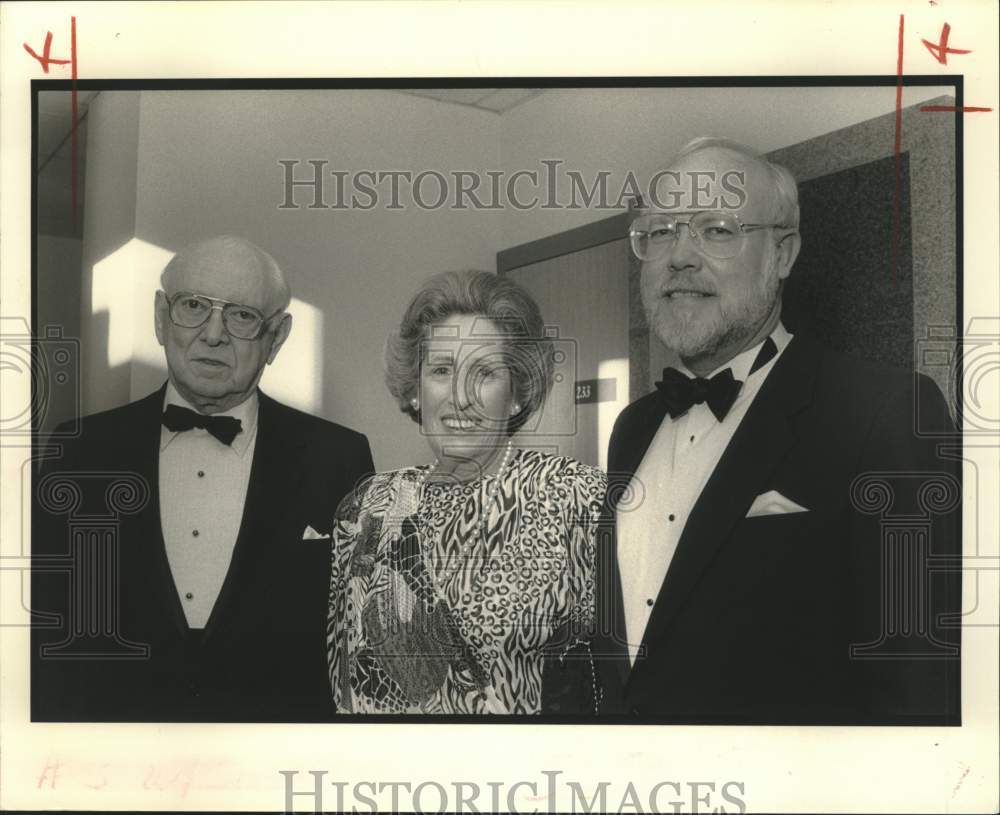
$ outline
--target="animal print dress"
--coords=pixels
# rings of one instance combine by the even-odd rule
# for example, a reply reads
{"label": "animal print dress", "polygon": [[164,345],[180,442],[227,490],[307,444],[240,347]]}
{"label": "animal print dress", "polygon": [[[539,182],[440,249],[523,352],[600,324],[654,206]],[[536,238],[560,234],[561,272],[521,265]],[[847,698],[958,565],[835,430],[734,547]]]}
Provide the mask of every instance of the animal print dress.
{"label": "animal print dress", "polygon": [[594,614],[594,559],[596,532],[606,485],[604,472],[568,458],[519,449],[510,459],[479,538],[466,548],[492,490],[494,475],[466,483],[421,482],[426,466],[376,474],[344,500],[335,519],[327,642],[331,685],[338,711],[349,713],[529,714],[540,712],[544,655],[565,653],[592,630]]}

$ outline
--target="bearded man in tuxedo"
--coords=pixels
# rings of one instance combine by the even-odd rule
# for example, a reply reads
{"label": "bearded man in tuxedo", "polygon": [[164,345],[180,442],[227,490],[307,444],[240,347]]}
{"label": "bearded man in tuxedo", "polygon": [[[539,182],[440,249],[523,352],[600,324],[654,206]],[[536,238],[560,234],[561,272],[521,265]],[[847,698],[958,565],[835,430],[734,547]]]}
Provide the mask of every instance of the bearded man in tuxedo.
{"label": "bearded man in tuxedo", "polygon": [[[367,439],[361,434],[274,401],[257,387],[266,365],[273,363],[291,329],[290,291],[280,267],[270,255],[245,239],[222,235],[183,248],[165,267],[155,299],[155,332],[166,358],[168,378],[161,388],[141,400],[82,419],[78,436],[66,442],[61,456],[45,462],[35,481],[32,610],[40,616],[32,637],[31,709],[34,721],[324,721],[334,713],[325,665],[325,625],[330,563],[329,536],[338,502],[374,468]],[[81,533],[82,519],[107,517],[110,501],[119,511],[115,533],[98,540]]]}
{"label": "bearded man in tuxedo", "polygon": [[[914,417],[935,434],[954,432],[947,406],[931,379],[836,353],[801,332],[792,337],[781,322],[782,293],[800,249],[798,193],[793,175],[744,146],[722,139],[698,139],[686,146],[658,177],[664,184],[630,226],[630,243],[641,264],[641,293],[650,328],[681,364],[665,371],[656,391],[629,405],[618,418],[610,440],[606,546],[599,560],[597,665],[605,714],[632,720],[689,723],[839,724],[884,723],[957,724],[959,720],[958,630],[944,618],[959,611],[958,573],[931,570],[928,562],[960,556],[959,483],[953,463],[938,458],[933,440],[915,432]],[[914,538],[899,537],[891,528],[893,518],[917,523]],[[893,494],[880,517],[874,496]]]}

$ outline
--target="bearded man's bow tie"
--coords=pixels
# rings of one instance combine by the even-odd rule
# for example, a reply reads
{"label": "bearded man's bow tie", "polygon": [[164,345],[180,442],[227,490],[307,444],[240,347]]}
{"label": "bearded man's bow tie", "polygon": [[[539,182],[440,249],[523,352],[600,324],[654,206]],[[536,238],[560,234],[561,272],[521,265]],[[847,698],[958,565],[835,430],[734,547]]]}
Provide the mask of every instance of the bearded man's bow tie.
{"label": "bearded man's bow tie", "polygon": [[[718,421],[722,421],[736,400],[743,383],[735,379],[731,369],[727,368],[708,379],[702,378],[691,378],[673,367],[664,368],[662,381],[657,382],[656,386],[665,402],[671,418],[676,418],[684,414],[695,404],[706,403]],[[752,374],[772,359],[777,353],[777,347],[769,336],[764,342],[748,374]]]}
{"label": "bearded man's bow tie", "polygon": [[742,382],[734,378],[732,371],[728,368],[718,373],[710,379],[689,377],[674,368],[665,368],[663,374],[663,380],[656,384],[672,419],[684,414],[695,404],[706,403],[718,420],[722,421],[738,395]]}

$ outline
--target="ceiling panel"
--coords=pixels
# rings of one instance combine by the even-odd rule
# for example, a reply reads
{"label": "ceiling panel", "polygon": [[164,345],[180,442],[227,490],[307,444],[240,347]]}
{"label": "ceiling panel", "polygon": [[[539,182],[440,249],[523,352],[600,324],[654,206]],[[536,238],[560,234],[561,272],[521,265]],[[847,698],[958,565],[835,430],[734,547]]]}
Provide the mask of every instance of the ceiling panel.
{"label": "ceiling panel", "polygon": [[466,105],[495,113],[501,113],[526,100],[542,93],[545,89],[529,88],[443,88],[441,89],[399,89],[400,92],[410,95],[433,99],[443,103]]}
{"label": "ceiling panel", "polygon": [[542,89],[514,88],[506,88],[496,90],[478,101],[477,106],[499,112],[503,112],[541,93]]}

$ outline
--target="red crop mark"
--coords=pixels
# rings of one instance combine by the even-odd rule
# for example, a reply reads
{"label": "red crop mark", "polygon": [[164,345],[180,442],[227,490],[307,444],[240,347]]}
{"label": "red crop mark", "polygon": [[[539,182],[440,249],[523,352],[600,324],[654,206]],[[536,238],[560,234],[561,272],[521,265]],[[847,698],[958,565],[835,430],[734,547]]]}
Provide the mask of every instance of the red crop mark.
{"label": "red crop mark", "polygon": [[[945,23],[942,28],[939,43],[933,43],[924,39],[920,40],[934,58],[942,65],[948,65],[948,54],[954,54],[965,55],[973,52],[968,49],[952,48],[948,46],[951,28],[949,24]],[[974,113],[991,112],[993,108],[976,106],[964,106],[960,107],[943,105],[926,105],[919,108],[920,112],[951,112]]]}
{"label": "red crop mark", "polygon": [[959,111],[966,113],[990,112],[994,109],[987,107],[964,106],[960,108],[956,106],[936,105],[926,105],[919,108],[920,112],[955,112]]}
{"label": "red crop mark", "polygon": [[71,65],[71,104],[72,112],[71,135],[71,161],[72,165],[71,180],[71,197],[72,219],[74,226],[77,221],[78,199],[78,145],[77,141],[78,105],[77,81],[78,77],[78,57],[76,37],[76,17],[72,15],[71,20],[70,49],[71,53],[71,59],[58,59],[50,56],[53,36],[51,31],[46,32],[46,36],[41,56],[35,52],[27,43],[23,43],[23,47],[31,56],[39,62],[44,73],[48,74],[50,65]]}
{"label": "red crop mark", "polygon": [[899,17],[897,51],[897,79],[895,109],[894,148],[893,152],[894,160],[894,184],[891,247],[891,261],[890,268],[892,286],[897,286],[897,273],[901,209],[902,176],[901,157],[903,73],[904,41],[904,32],[905,24],[904,17],[902,13]]}
{"label": "red crop mark", "polygon": [[76,18],[72,15],[71,20],[71,107],[72,117],[71,140],[71,210],[73,226],[76,227],[78,206],[77,198],[78,186],[78,144],[77,140],[78,106],[77,84],[78,70],[76,34]]}
{"label": "red crop mark", "polygon": [[47,32],[43,48],[42,55],[37,54],[27,43],[23,43],[24,49],[35,59],[40,63],[44,73],[49,74],[49,67],[51,64],[62,65],[69,64],[70,60],[58,59],[50,57],[52,40],[53,36],[51,31]]}
{"label": "red crop mark", "polygon": [[920,40],[923,44],[939,63],[943,65],[947,65],[947,58],[948,54],[967,54],[972,53],[971,50],[952,48],[948,47],[948,42],[951,28],[949,24],[945,23],[942,28],[940,38],[938,43],[932,43],[925,39]]}

